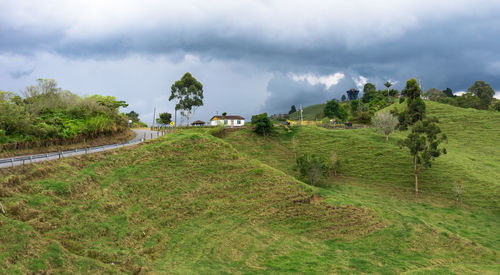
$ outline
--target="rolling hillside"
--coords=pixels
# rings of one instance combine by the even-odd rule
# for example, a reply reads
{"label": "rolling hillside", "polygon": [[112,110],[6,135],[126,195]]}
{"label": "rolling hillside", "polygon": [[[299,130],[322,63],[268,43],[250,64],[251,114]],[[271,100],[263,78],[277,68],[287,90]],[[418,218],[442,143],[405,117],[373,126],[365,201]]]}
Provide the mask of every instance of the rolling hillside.
{"label": "rolling hillside", "polygon": [[[385,143],[385,137],[373,129],[337,130],[298,126],[287,132],[281,126],[273,136],[264,139],[247,129],[229,133],[223,140],[210,136],[204,128],[187,130],[138,146],[104,154],[93,155],[1,171],[0,198],[6,209],[6,215],[0,215],[0,273],[60,272],[77,273],[199,273],[323,273],[498,274],[500,270],[500,210],[498,180],[500,176],[500,147],[496,146],[499,135],[500,113],[462,109],[436,103],[427,103],[429,112],[440,117],[442,127],[449,137],[448,154],[438,159],[433,166],[422,174],[421,194],[417,199],[414,195],[410,155],[396,144],[406,133],[396,133]],[[290,143],[293,137],[299,142],[297,153],[312,152],[328,156],[334,151],[344,163],[340,176],[328,178],[318,186],[309,186],[296,179],[295,154]],[[464,191],[458,203],[453,189],[456,182],[464,183]]]}
{"label": "rolling hillside", "polygon": [[336,270],[332,265],[324,262],[331,241],[358,241],[383,227],[384,222],[368,209],[350,204],[332,205],[324,201],[312,199],[313,190],[308,186],[281,172],[239,153],[228,143],[204,134],[188,133],[169,136],[143,146],[110,153],[70,159],[17,169],[15,174],[3,173],[0,195],[7,212],[6,216],[0,215],[0,273],[60,272],[77,273],[149,273],[155,273],[274,272],[306,272],[314,270]]}
{"label": "rolling hillside", "polygon": [[[372,129],[342,130],[328,130],[316,127],[292,127],[291,134],[280,128],[272,138],[263,139],[248,131],[241,131],[232,134],[225,139],[239,150],[291,175],[298,176],[294,166],[295,154],[291,145],[292,136],[298,141],[298,155],[305,153],[316,153],[327,157],[334,151],[343,162],[342,176],[329,178],[318,187],[317,191],[333,203],[352,203],[372,209],[386,219],[391,221],[392,229],[386,231],[380,239],[384,251],[398,251],[398,255],[390,254],[388,258],[397,259],[407,257],[414,260],[419,257],[398,248],[416,243],[424,244],[433,251],[448,250],[449,255],[460,253],[454,248],[444,248],[428,242],[421,232],[414,235],[406,233],[420,230],[436,232],[447,238],[454,238],[483,247],[497,255],[500,250],[500,204],[499,200],[500,154],[499,137],[500,113],[458,108],[433,102],[427,103],[429,114],[439,117],[443,131],[448,135],[449,143],[445,145],[449,153],[437,159],[431,168],[423,172],[421,179],[421,195],[416,199],[413,192],[413,178],[410,155],[397,145],[397,140],[402,139],[407,133],[398,133],[392,136],[389,143],[385,143],[384,136]],[[426,269],[444,272],[481,273],[471,267],[460,270],[448,256],[442,257],[429,251],[425,257],[437,262],[442,261],[443,266]],[[458,203],[455,190],[455,183],[461,183],[464,187]],[[369,262],[368,266],[377,265],[372,257],[360,257]],[[403,270],[407,270],[407,263],[394,264]],[[349,252],[358,251],[359,247],[349,246]],[[500,261],[496,260],[493,270],[498,270]],[[379,250],[378,243],[369,249]],[[391,244],[391,238],[399,241]]]}

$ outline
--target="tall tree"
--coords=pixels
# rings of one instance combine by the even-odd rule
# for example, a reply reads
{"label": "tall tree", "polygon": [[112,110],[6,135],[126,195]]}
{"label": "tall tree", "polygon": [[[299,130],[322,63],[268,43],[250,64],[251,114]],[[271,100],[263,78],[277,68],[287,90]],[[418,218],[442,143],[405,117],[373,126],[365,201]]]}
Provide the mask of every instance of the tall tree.
{"label": "tall tree", "polygon": [[292,113],[296,112],[296,106],[294,105],[292,105],[290,111],[289,110],[288,114],[292,114]]}
{"label": "tall tree", "polygon": [[176,116],[177,110],[181,110],[181,114],[187,118],[187,127],[189,127],[189,119],[191,115],[195,112],[196,108],[203,105],[203,85],[198,81],[187,71],[180,80],[176,81],[171,87],[171,94],[169,98],[169,101],[176,99],[178,100],[175,109],[175,118]]}
{"label": "tall tree", "polygon": [[489,84],[483,81],[476,81],[472,86],[468,88],[468,92],[472,93],[477,96],[480,100],[480,109],[488,109],[488,107],[491,103],[494,95],[495,93],[494,91]]}
{"label": "tall tree", "polygon": [[425,115],[426,107],[424,102],[421,97],[422,92],[420,87],[416,79],[412,78],[406,82],[406,87],[402,91],[402,95],[407,98],[407,111],[410,119],[409,124],[413,124],[418,121],[423,119]]}
{"label": "tall tree", "polygon": [[386,81],[386,83],[384,83],[384,85],[387,89],[388,92],[390,88],[393,84],[389,81]]}
{"label": "tall tree", "polygon": [[343,102],[345,102],[347,98],[346,99],[346,95],[342,95],[341,100]]}
{"label": "tall tree", "polygon": [[374,84],[370,83],[366,83],[364,86],[363,91],[363,95],[361,98],[361,99],[363,103],[367,103],[371,101],[376,95],[376,87]]}
{"label": "tall tree", "polygon": [[447,139],[446,135],[441,133],[437,118],[431,118],[423,121],[419,121],[413,126],[412,130],[406,139],[400,142],[400,146],[408,148],[412,157],[413,167],[414,165],[415,189],[415,194],[418,195],[418,176],[424,168],[428,168],[431,167],[431,162],[442,154],[446,154],[446,149],[439,147],[440,143]]}
{"label": "tall tree", "polygon": [[353,88],[352,88],[347,91],[346,92],[348,96],[348,99],[351,100],[357,100],[358,98],[359,90],[357,90]]}

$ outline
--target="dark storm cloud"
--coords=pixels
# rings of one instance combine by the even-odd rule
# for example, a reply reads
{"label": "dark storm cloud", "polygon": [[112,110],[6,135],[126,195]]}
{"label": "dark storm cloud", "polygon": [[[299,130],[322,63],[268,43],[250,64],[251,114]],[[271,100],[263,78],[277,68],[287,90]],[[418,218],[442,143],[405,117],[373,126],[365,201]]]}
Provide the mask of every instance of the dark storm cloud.
{"label": "dark storm cloud", "polygon": [[[475,4],[467,1],[385,1],[386,12],[381,12],[378,5],[369,1],[359,4],[315,2],[308,5],[300,2],[274,1],[265,2],[251,1],[217,3],[215,8],[201,1],[177,5],[179,12],[168,12],[175,7],[153,1],[164,14],[151,9],[131,7],[131,24],[111,9],[110,13],[119,19],[113,20],[102,17],[75,14],[77,24],[58,13],[59,21],[45,26],[43,21],[16,26],[4,16],[0,18],[0,52],[6,54],[28,54],[40,51],[54,52],[73,59],[120,59],[132,54],[157,55],[168,55],[173,62],[181,62],[186,53],[197,55],[203,63],[218,60],[246,63],[274,74],[267,86],[268,95],[261,110],[283,112],[293,104],[301,103],[305,105],[324,101],[333,97],[338,97],[357,83],[351,79],[363,76],[380,87],[386,79],[397,81],[395,87],[401,89],[408,78],[415,77],[422,79],[425,89],[433,87],[442,89],[449,87],[456,91],[467,89],[475,80],[485,80],[495,88],[500,88],[500,21],[496,15],[500,10],[500,4],[493,1],[480,1]],[[312,85],[306,81],[296,81],[290,78],[289,72],[297,74],[313,73],[319,76],[340,72],[346,74],[343,80],[327,89],[322,84]],[[68,15],[76,12],[69,8]]]}

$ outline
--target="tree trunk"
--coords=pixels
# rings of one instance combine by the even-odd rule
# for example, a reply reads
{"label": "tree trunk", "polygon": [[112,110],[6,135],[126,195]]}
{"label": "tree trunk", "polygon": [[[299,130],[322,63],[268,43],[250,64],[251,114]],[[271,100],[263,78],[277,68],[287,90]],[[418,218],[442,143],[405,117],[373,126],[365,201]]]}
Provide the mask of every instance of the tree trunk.
{"label": "tree trunk", "polygon": [[417,162],[418,162],[417,155],[415,155],[414,158],[414,168],[415,184],[415,195],[418,196],[418,177]]}
{"label": "tree trunk", "polygon": [[389,135],[386,135],[386,142],[388,142],[388,139]]}

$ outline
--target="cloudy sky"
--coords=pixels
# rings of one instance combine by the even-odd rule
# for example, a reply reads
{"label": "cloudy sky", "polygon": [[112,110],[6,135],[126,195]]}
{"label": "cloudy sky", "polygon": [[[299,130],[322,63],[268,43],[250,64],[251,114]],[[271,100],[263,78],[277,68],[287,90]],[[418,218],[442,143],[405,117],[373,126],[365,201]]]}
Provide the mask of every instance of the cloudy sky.
{"label": "cloudy sky", "polygon": [[207,120],[218,111],[242,115],[249,119],[254,114],[261,112],[276,113],[287,112],[292,104],[305,106],[340,97],[347,89],[371,82],[381,88],[386,79],[396,83],[395,87],[401,89],[408,78],[415,77],[422,80],[424,89],[450,87],[456,92],[465,90],[476,80],[485,80],[496,90],[500,89],[500,1],[426,0],[331,1],[257,0],[192,0],[171,1],[149,0],[89,0],[83,1],[61,0],[28,1],[20,0],[0,0],[0,90],[20,91],[40,78],[55,78],[61,87],[81,95],[99,94],[112,95],[129,103],[127,110],[136,110],[144,121],[151,123],[153,110],[173,112],[173,103],[169,102],[170,86],[186,72],[190,72],[204,85],[205,105],[197,110],[195,119]]}

